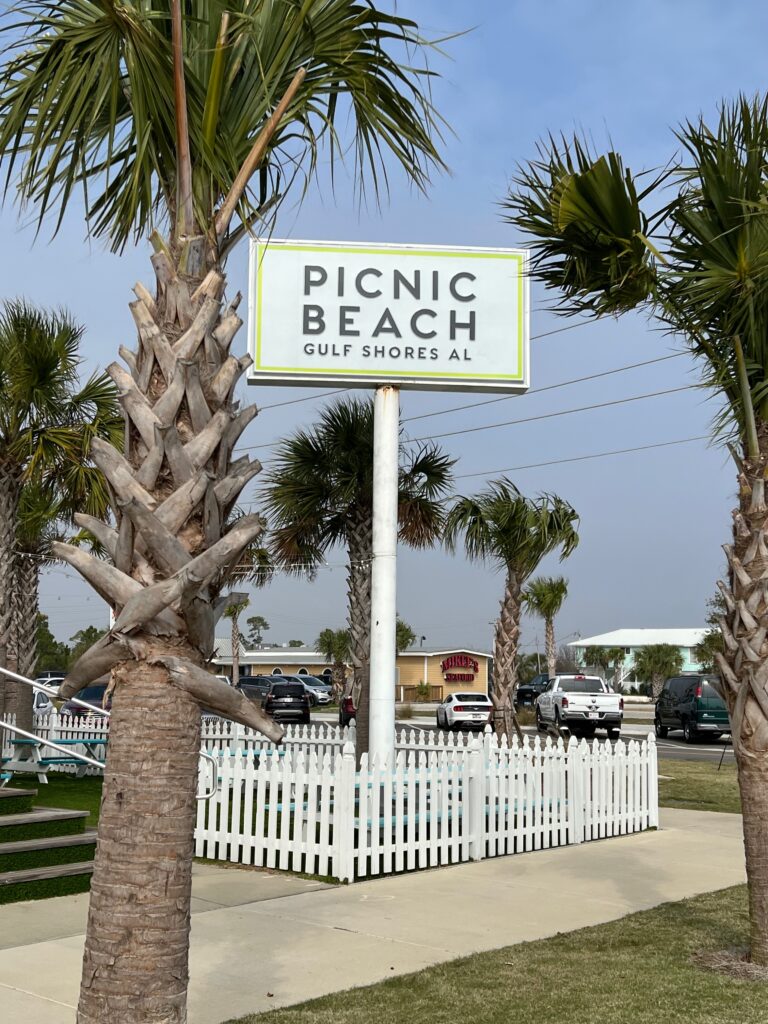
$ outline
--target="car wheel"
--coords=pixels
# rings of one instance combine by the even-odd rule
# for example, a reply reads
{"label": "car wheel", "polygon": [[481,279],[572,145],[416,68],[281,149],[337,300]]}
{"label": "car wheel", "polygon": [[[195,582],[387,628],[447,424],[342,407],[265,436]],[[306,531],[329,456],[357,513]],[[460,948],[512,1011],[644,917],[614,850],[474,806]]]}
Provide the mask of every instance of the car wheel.
{"label": "car wheel", "polygon": [[607,728],[607,735],[608,739],[613,741],[620,739],[620,728]]}
{"label": "car wheel", "polygon": [[311,718],[310,714],[306,714],[301,720],[301,723],[307,725],[311,723]]}
{"label": "car wheel", "polygon": [[696,731],[689,720],[686,720],[683,725],[683,734],[685,742],[689,744],[694,744],[697,740],[697,736]]}
{"label": "car wheel", "polygon": [[535,722],[537,731],[542,732],[546,731],[546,726],[541,717],[540,709],[537,706],[535,714]]}
{"label": "car wheel", "polygon": [[662,725],[658,717],[656,717],[654,721],[654,725],[655,733],[656,737],[660,739],[665,739],[668,735],[668,728]]}
{"label": "car wheel", "polygon": [[559,708],[555,708],[554,719],[554,727],[559,733],[562,727]]}

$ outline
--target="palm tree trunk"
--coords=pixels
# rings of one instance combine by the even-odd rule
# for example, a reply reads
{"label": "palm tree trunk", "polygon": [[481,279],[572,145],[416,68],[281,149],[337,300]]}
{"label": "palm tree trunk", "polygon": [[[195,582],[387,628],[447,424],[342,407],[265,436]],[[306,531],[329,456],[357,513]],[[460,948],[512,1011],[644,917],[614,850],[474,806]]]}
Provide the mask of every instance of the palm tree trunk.
{"label": "palm tree trunk", "polygon": [[[17,464],[0,460],[0,667],[16,670],[15,648],[13,637],[16,586],[15,573],[16,552],[15,548],[16,528],[21,482]],[[23,685],[0,676],[0,714],[16,713],[20,695],[19,690]]]}
{"label": "palm tree trunk", "polygon": [[231,638],[232,654],[232,685],[237,686],[240,676],[240,660],[239,656],[240,640],[240,634],[237,616],[233,615],[232,620]]}
{"label": "palm tree trunk", "polygon": [[350,659],[352,663],[352,695],[357,714],[357,757],[368,750],[368,724],[367,719],[369,674],[368,669],[370,657],[372,528],[372,520],[369,513],[360,512],[349,528],[347,534],[348,558],[348,620],[350,636]]}
{"label": "palm tree trunk", "polygon": [[765,476],[768,463],[768,431],[762,426],[759,440],[760,456],[752,458],[745,454],[739,475],[739,506],[734,512],[733,543],[725,548],[729,566],[729,582],[720,584],[728,612],[720,621],[724,642],[724,654],[716,653],[725,699],[730,713],[733,746],[736,756],[742,805],[744,841],[748,881],[751,937],[751,960],[757,964],[768,967],[768,639],[768,597],[764,579],[768,571],[768,510],[765,499]]}
{"label": "palm tree trunk", "polygon": [[652,675],[651,683],[652,693],[652,698],[654,702],[658,701],[664,686],[664,676],[657,673]]}
{"label": "palm tree trunk", "polygon": [[206,273],[202,263],[205,239],[190,240],[183,254],[174,254],[156,237],[153,263],[158,284],[155,298],[139,284],[131,310],[138,329],[139,351],[120,350],[130,373],[116,363],[107,369],[118,388],[127,423],[125,455],[104,441],[93,441],[92,457],[111,487],[117,529],[86,516],[76,516],[76,522],[99,539],[111,558],[111,563],[69,545],[53,543],[52,554],[75,567],[116,610],[114,629],[80,658],[61,687],[64,699],[111,669],[115,699],[84,957],[78,1024],[183,1024],[185,1020],[192,849],[202,704],[279,740],[283,732],[242,695],[219,682],[202,667],[212,657],[214,644],[214,602],[235,568],[242,552],[264,532],[260,516],[245,516],[226,526],[242,488],[261,468],[246,457],[232,462],[232,451],[255,409],[238,410],[233,401],[235,386],[250,362],[228,354],[240,322],[233,305],[223,310],[224,276],[215,268]]}
{"label": "palm tree trunk", "polygon": [[332,669],[333,698],[336,703],[340,702],[346,689],[346,674],[345,667],[343,662],[334,662]]}
{"label": "palm tree trunk", "polygon": [[494,662],[494,678],[491,696],[494,706],[494,727],[499,738],[505,735],[511,740],[513,727],[520,736],[520,731],[514,711],[514,695],[517,688],[518,652],[522,598],[522,587],[514,571],[509,569],[506,580],[505,593],[495,631]]}
{"label": "palm tree trunk", "polygon": [[[17,670],[20,674],[28,678],[34,678],[36,673],[37,660],[37,624],[39,609],[39,560],[31,555],[19,555],[16,562],[16,613],[13,633],[15,642]],[[19,683],[19,689],[25,692],[17,692],[16,711],[16,722],[22,728],[32,732],[34,716],[34,691],[29,687]]]}
{"label": "palm tree trunk", "polygon": [[103,1024],[108,1021],[180,1024],[186,1020],[191,877],[200,735],[200,707],[192,697],[169,685],[166,671],[145,663],[124,663],[114,671],[115,691],[100,816],[98,844],[92,883],[77,1024]]}
{"label": "palm tree trunk", "polygon": [[556,674],[556,652],[554,622],[550,617],[545,620],[545,641],[547,664],[549,678],[553,678]]}

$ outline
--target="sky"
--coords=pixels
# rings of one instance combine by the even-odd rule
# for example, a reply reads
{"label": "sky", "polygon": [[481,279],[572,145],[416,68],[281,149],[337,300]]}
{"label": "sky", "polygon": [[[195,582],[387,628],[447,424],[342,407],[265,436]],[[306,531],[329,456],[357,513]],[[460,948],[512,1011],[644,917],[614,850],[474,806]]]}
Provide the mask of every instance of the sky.
{"label": "sky", "polygon": [[[434,57],[434,103],[449,126],[441,150],[451,172],[436,177],[426,198],[393,173],[389,201],[381,210],[359,207],[343,174],[334,194],[324,181],[300,204],[286,203],[275,227],[275,237],[507,247],[525,241],[504,220],[500,206],[517,163],[534,157],[537,140],[548,133],[583,131],[599,149],[612,144],[635,172],[663,166],[677,152],[673,129],[687,118],[714,117],[719,100],[764,89],[768,8],[751,0],[725,5],[704,0],[646,0],[519,3],[508,0],[399,0],[398,11],[416,17],[427,38],[450,37]],[[696,384],[698,373],[682,346],[640,315],[589,323],[557,319],[547,309],[553,297],[534,285],[531,297],[531,393],[484,405],[489,396],[403,392],[402,415],[406,437],[435,437],[456,459],[456,493],[471,494],[504,471],[527,494],[554,492],[569,500],[581,516],[579,548],[562,566],[554,555],[541,564],[541,572],[567,575],[570,593],[557,622],[558,642],[624,627],[700,626],[723,563],[721,544],[727,541],[735,485],[733,468],[722,449],[703,440],[602,458],[540,466],[604,452],[709,435],[717,405],[699,388],[557,417],[560,411]],[[78,209],[71,208],[56,239],[36,231],[8,202],[0,215],[0,273],[5,298],[22,295],[40,305],[66,306],[85,327],[85,369],[107,366],[121,343],[132,344],[131,287],[136,280],[152,281],[146,244],[117,257],[87,239]],[[489,649],[504,582],[494,569],[438,550],[416,553],[401,549],[398,565],[398,611],[427,645]],[[336,551],[314,581],[282,577],[253,596],[248,614],[262,614],[270,624],[267,642],[313,641],[322,628],[343,626],[345,614],[344,552]],[[281,387],[249,387],[243,396],[263,408],[241,443],[265,446],[313,422],[328,387],[315,392]],[[41,606],[59,640],[90,624],[107,625],[107,607],[64,567],[53,567],[42,576]],[[229,261],[230,289],[247,291],[247,247],[241,247]],[[673,359],[563,387],[557,384],[677,353]],[[541,645],[543,630],[537,619],[524,620],[524,649]],[[525,418],[527,422],[467,433],[470,428]],[[473,407],[413,421],[418,416],[459,406]],[[246,497],[258,508],[258,478]],[[268,466],[268,446],[258,456]]]}

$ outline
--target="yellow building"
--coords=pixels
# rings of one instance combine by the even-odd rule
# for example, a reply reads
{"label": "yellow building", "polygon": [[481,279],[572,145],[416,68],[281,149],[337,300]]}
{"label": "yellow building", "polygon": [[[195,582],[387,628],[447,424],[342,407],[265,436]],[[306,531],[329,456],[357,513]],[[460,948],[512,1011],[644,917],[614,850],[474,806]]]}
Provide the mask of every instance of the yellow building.
{"label": "yellow building", "polygon": [[[453,690],[488,693],[492,659],[489,653],[468,648],[413,648],[400,653],[397,658],[396,700],[407,702],[427,699],[436,702]],[[330,667],[321,654],[308,648],[269,647],[256,650],[242,649],[240,655],[240,675],[313,675],[321,677],[330,675]],[[216,639],[216,655],[213,661],[231,675],[232,663],[232,652],[230,639]]]}

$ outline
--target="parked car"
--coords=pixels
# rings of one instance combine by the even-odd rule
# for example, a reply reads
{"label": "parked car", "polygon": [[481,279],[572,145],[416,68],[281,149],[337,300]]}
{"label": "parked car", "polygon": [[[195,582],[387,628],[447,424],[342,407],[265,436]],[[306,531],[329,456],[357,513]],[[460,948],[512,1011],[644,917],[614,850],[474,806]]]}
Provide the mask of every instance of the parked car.
{"label": "parked car", "polygon": [[682,730],[685,742],[692,743],[705,736],[717,738],[731,730],[726,706],[713,684],[718,678],[710,675],[686,675],[673,677],[667,680],[656,704],[654,720],[656,736],[664,739],[670,730]]}
{"label": "parked car", "polygon": [[339,726],[348,726],[352,720],[356,718],[356,708],[354,707],[353,700],[351,695],[346,695],[341,698],[339,706]]}
{"label": "parked car", "polygon": [[[104,707],[104,700],[107,687],[107,683],[87,686],[76,694],[77,699],[99,707]],[[71,700],[66,700],[59,711],[63,715],[70,715],[74,717],[83,717],[97,713]],[[107,701],[105,710],[111,710],[111,696]]]}
{"label": "parked car", "polygon": [[605,729],[611,739],[619,737],[623,717],[624,705],[623,697],[613,692],[600,677],[581,675],[558,675],[549,681],[547,688],[536,700],[536,723],[539,730],[551,723],[558,729],[566,726],[573,735],[594,736],[597,728]]}
{"label": "parked car", "polygon": [[547,687],[549,682],[549,677],[548,673],[539,673],[528,682],[519,685],[515,695],[515,703],[516,707],[534,706],[537,698]]}
{"label": "parked car", "polygon": [[493,704],[486,694],[462,691],[448,694],[437,708],[436,715],[436,724],[439,729],[452,730],[456,728],[468,728],[483,729],[491,720],[493,709]]}
{"label": "parked car", "polygon": [[263,704],[272,684],[273,680],[268,677],[242,677],[236,688],[244,694],[248,699],[253,700],[259,704]]}
{"label": "parked car", "polygon": [[264,711],[278,721],[296,721],[306,724],[310,723],[310,699],[303,683],[289,682],[273,682],[264,702]]}
{"label": "parked car", "polygon": [[50,695],[43,691],[35,691],[33,699],[33,713],[40,715],[48,715],[54,708],[54,704]]}
{"label": "parked car", "polygon": [[299,680],[302,681],[314,700],[314,705],[323,705],[330,704],[333,699],[333,688],[327,681],[315,676],[308,675],[295,677]]}

